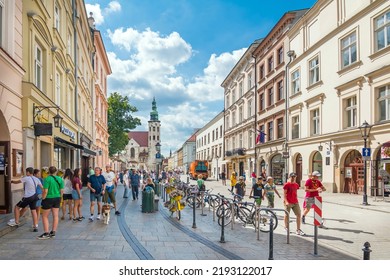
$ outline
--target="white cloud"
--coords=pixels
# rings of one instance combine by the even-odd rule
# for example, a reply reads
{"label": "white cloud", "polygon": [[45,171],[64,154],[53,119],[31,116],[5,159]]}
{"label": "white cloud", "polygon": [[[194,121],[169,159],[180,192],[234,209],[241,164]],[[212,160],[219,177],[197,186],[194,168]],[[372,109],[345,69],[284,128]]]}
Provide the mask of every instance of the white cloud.
{"label": "white cloud", "polygon": [[105,9],[105,11],[107,14],[113,12],[117,12],[121,11],[121,6],[119,2],[117,1],[111,1]]}

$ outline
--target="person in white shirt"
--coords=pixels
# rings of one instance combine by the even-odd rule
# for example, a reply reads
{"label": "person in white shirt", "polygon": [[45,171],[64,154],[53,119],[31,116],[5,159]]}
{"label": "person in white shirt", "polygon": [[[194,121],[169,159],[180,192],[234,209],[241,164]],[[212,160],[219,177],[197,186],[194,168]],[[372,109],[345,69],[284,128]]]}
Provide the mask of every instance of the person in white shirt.
{"label": "person in white shirt", "polygon": [[120,213],[117,209],[116,201],[115,196],[117,181],[115,173],[111,170],[111,165],[107,163],[106,167],[106,171],[102,173],[106,181],[106,186],[104,194],[104,202],[106,203],[108,202],[108,198],[110,198],[110,200],[114,205],[115,211],[115,215],[120,215]]}
{"label": "person in white shirt", "polygon": [[[36,204],[37,200],[39,199],[36,193],[37,186],[43,187],[39,179],[33,176],[34,168],[28,167],[26,170],[26,176],[18,180],[12,180],[11,182],[15,184],[23,183],[24,189],[24,194],[22,199],[15,205],[14,212],[14,218],[8,222],[8,225],[12,227],[14,226],[18,226],[20,217],[25,213],[27,206],[31,207],[30,208],[33,220],[33,225],[37,225],[37,221]],[[37,232],[38,230],[35,226],[32,231]]]}
{"label": "person in white shirt", "polygon": [[127,168],[124,172],[123,178],[124,188],[125,188],[124,191],[123,198],[128,198],[129,186],[129,174]]}

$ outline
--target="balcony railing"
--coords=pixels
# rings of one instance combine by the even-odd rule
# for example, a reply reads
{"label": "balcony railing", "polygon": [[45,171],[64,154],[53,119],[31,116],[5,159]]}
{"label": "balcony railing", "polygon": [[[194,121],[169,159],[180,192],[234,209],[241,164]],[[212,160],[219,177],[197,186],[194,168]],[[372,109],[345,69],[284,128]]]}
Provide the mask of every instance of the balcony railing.
{"label": "balcony railing", "polygon": [[225,155],[226,157],[238,155],[245,155],[246,153],[246,149],[244,148],[237,148],[232,150],[226,151],[225,150]]}

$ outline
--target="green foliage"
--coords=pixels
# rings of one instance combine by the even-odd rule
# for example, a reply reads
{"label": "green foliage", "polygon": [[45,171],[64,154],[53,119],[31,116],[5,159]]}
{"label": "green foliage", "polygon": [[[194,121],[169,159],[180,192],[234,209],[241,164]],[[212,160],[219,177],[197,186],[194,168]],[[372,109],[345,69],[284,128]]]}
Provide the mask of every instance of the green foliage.
{"label": "green foliage", "polygon": [[142,125],[140,119],[132,116],[131,114],[138,111],[136,107],[131,105],[127,96],[122,96],[117,92],[113,92],[108,98],[108,123],[109,143],[109,155],[111,156],[124,149],[128,142],[128,132],[133,129],[135,129],[138,125]]}

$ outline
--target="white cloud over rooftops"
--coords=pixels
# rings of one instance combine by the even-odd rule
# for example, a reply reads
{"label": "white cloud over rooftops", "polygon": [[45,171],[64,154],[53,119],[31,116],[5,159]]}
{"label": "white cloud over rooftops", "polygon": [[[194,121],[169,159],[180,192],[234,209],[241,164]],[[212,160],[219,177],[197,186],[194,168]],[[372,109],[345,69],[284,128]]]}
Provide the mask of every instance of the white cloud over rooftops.
{"label": "white cloud over rooftops", "polygon": [[121,6],[119,2],[117,1],[111,1],[107,6],[107,7],[103,9],[101,8],[100,4],[89,4],[87,3],[85,4],[88,16],[89,16],[90,12],[94,13],[93,14],[93,17],[97,26],[103,24],[105,19],[105,16],[111,13],[118,12],[122,11],[121,10]]}

